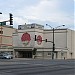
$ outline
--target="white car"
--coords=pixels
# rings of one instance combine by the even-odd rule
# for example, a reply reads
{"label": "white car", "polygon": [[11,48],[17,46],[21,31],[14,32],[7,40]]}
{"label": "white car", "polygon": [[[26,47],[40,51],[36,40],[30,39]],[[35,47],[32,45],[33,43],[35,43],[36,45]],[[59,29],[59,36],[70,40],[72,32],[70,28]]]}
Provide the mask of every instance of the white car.
{"label": "white car", "polygon": [[4,58],[7,59],[12,59],[14,57],[11,55],[6,54],[5,56],[4,54]]}
{"label": "white car", "polygon": [[9,54],[0,54],[0,59],[12,59],[13,57],[13,55]]}

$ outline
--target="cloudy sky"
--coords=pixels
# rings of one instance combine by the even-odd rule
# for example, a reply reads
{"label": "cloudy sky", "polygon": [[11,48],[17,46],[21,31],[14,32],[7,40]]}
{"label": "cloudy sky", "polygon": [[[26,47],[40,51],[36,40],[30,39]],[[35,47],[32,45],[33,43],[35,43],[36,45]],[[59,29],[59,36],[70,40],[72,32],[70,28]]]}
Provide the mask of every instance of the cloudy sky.
{"label": "cloudy sky", "polygon": [[62,25],[63,24],[67,25],[64,27],[67,28],[75,29],[74,26],[74,4],[75,0],[0,0],[0,12],[2,12],[2,14],[0,14],[0,21],[7,20],[9,20],[9,13],[12,13],[13,15],[14,23],[14,27],[18,28],[16,27],[20,24],[23,24],[28,23],[26,24],[30,23],[29,24],[33,23],[37,23],[45,26],[45,29],[46,27],[47,29],[46,24],[52,25],[50,26],[55,27]]}

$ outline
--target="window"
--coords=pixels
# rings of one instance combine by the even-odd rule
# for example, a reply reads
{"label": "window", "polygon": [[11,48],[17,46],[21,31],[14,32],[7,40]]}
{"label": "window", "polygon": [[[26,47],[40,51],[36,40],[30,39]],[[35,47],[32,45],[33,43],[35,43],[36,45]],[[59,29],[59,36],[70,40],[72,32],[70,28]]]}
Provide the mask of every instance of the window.
{"label": "window", "polygon": [[51,56],[51,52],[48,52],[48,56]]}
{"label": "window", "polygon": [[0,34],[3,34],[3,31],[0,31]]}
{"label": "window", "polygon": [[35,28],[35,25],[33,24],[32,23],[31,28]]}
{"label": "window", "polygon": [[42,53],[38,53],[37,56],[42,56]]}

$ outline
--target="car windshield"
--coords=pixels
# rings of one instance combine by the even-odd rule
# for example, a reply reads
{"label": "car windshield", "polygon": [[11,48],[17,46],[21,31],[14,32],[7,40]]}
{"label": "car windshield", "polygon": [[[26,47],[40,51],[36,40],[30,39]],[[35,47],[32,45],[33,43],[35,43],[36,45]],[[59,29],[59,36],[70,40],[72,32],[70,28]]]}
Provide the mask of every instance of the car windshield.
{"label": "car windshield", "polygon": [[4,53],[2,54],[0,54],[0,56],[7,56],[11,54]]}
{"label": "car windshield", "polygon": [[3,54],[3,56],[7,56],[9,54]]}

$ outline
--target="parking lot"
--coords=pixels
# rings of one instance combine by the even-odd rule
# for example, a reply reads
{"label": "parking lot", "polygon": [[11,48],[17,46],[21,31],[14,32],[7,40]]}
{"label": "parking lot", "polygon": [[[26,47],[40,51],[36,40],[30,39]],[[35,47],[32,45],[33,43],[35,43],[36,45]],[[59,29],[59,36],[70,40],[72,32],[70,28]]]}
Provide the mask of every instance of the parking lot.
{"label": "parking lot", "polygon": [[75,66],[75,60],[54,60],[40,59],[25,59],[21,58],[23,59],[19,58],[21,59],[0,59],[0,75],[75,75],[74,71],[75,69],[74,70]]}

